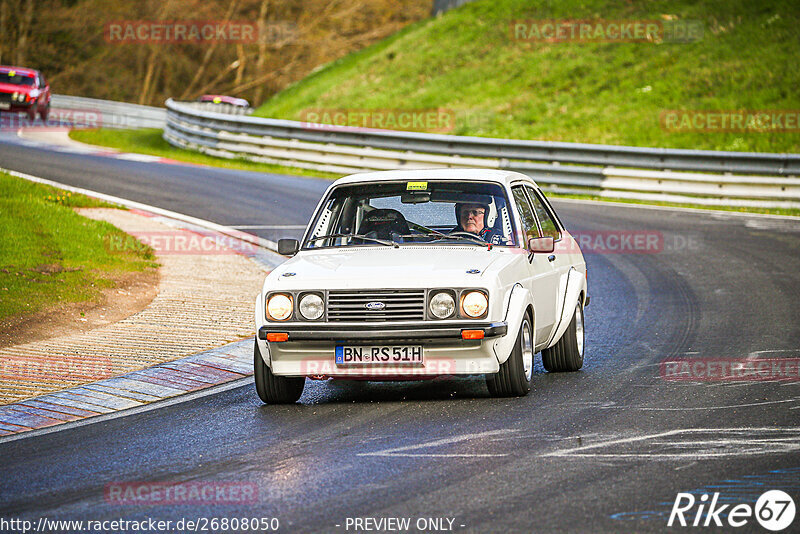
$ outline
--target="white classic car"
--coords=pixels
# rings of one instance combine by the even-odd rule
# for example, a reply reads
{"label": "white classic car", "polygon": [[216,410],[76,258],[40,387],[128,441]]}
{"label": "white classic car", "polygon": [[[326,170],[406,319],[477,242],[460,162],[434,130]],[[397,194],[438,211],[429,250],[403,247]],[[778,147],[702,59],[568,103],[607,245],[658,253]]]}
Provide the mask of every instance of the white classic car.
{"label": "white classic car", "polygon": [[405,380],[457,375],[485,375],[489,392],[495,396],[523,396],[530,390],[535,353],[541,351],[544,368],[549,371],[576,371],[582,367],[584,347],[584,306],[588,305],[586,265],[575,239],[569,234],[534,180],[515,172],[478,169],[445,169],[362,173],[338,179],[327,189],[301,241],[280,239],[279,253],[292,257],[269,274],[255,304],[254,378],[258,395],[265,403],[291,403],[300,399],[306,379],[345,378],[375,380]]}

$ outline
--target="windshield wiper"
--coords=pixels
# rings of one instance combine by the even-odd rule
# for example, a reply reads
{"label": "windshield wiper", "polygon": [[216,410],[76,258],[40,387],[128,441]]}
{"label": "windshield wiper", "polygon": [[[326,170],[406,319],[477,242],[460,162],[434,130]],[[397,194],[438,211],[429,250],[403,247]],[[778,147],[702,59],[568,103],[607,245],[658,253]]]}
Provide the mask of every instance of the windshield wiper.
{"label": "windshield wiper", "polygon": [[385,240],[371,237],[366,235],[356,234],[339,233],[337,234],[330,234],[317,237],[310,238],[307,242],[312,242],[324,239],[331,238],[355,238],[367,240],[375,242],[381,244],[389,246],[393,246],[395,248],[399,248],[398,244],[392,241]]}
{"label": "windshield wiper", "polygon": [[427,234],[411,234],[401,235],[402,238],[419,237],[431,238],[433,242],[448,239],[467,241],[484,246],[488,246],[490,244],[476,236],[471,235],[467,232],[455,232],[450,234],[446,234],[435,230],[418,225],[418,227],[431,232]]}

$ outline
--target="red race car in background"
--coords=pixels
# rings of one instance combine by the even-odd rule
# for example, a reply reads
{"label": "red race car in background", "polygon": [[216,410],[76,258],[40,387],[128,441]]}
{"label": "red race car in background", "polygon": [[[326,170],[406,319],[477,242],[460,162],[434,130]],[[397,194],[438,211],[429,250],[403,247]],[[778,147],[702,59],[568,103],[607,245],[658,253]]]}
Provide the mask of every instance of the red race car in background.
{"label": "red race car in background", "polygon": [[46,121],[49,113],[51,96],[50,87],[41,73],[33,69],[9,66],[0,66],[0,112],[24,112],[31,121],[35,120],[36,114]]}

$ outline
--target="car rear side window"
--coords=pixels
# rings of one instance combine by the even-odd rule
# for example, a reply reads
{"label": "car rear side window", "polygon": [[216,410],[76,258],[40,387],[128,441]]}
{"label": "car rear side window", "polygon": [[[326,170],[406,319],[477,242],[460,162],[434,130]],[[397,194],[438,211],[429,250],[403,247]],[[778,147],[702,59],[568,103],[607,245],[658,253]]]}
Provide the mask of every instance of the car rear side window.
{"label": "car rear side window", "polygon": [[559,229],[553,218],[542,202],[537,191],[535,191],[532,187],[526,186],[526,188],[541,227],[544,236],[552,236],[556,241],[562,237]]}
{"label": "car rear side window", "polygon": [[512,187],[512,193],[514,197],[517,208],[525,234],[525,240],[527,244],[528,239],[540,237],[535,217],[526,196],[522,186]]}

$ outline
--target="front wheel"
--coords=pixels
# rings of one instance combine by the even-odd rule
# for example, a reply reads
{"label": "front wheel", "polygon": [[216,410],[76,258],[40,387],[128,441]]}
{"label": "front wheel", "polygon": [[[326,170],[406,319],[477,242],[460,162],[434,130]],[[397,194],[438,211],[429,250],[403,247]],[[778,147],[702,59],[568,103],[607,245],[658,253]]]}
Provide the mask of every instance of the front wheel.
{"label": "front wheel", "polygon": [[305,377],[287,377],[277,376],[272,373],[270,367],[266,365],[261,355],[257,340],[254,345],[254,378],[256,390],[259,397],[263,402],[271,404],[287,404],[294,403],[301,397],[304,387]]}
{"label": "front wheel", "polygon": [[486,376],[487,386],[491,395],[495,397],[502,397],[525,396],[530,391],[533,368],[533,333],[532,322],[527,312],[524,317],[513,349],[508,359],[500,365],[500,369],[497,373]]}
{"label": "front wheel", "polygon": [[50,104],[48,103],[44,109],[40,109],[39,114],[40,117],[43,122],[45,122],[48,120],[50,109]]}
{"label": "front wheel", "polygon": [[584,324],[583,307],[578,301],[571,322],[559,341],[553,347],[542,350],[542,359],[544,368],[550,372],[578,371],[583,365],[584,343]]}

